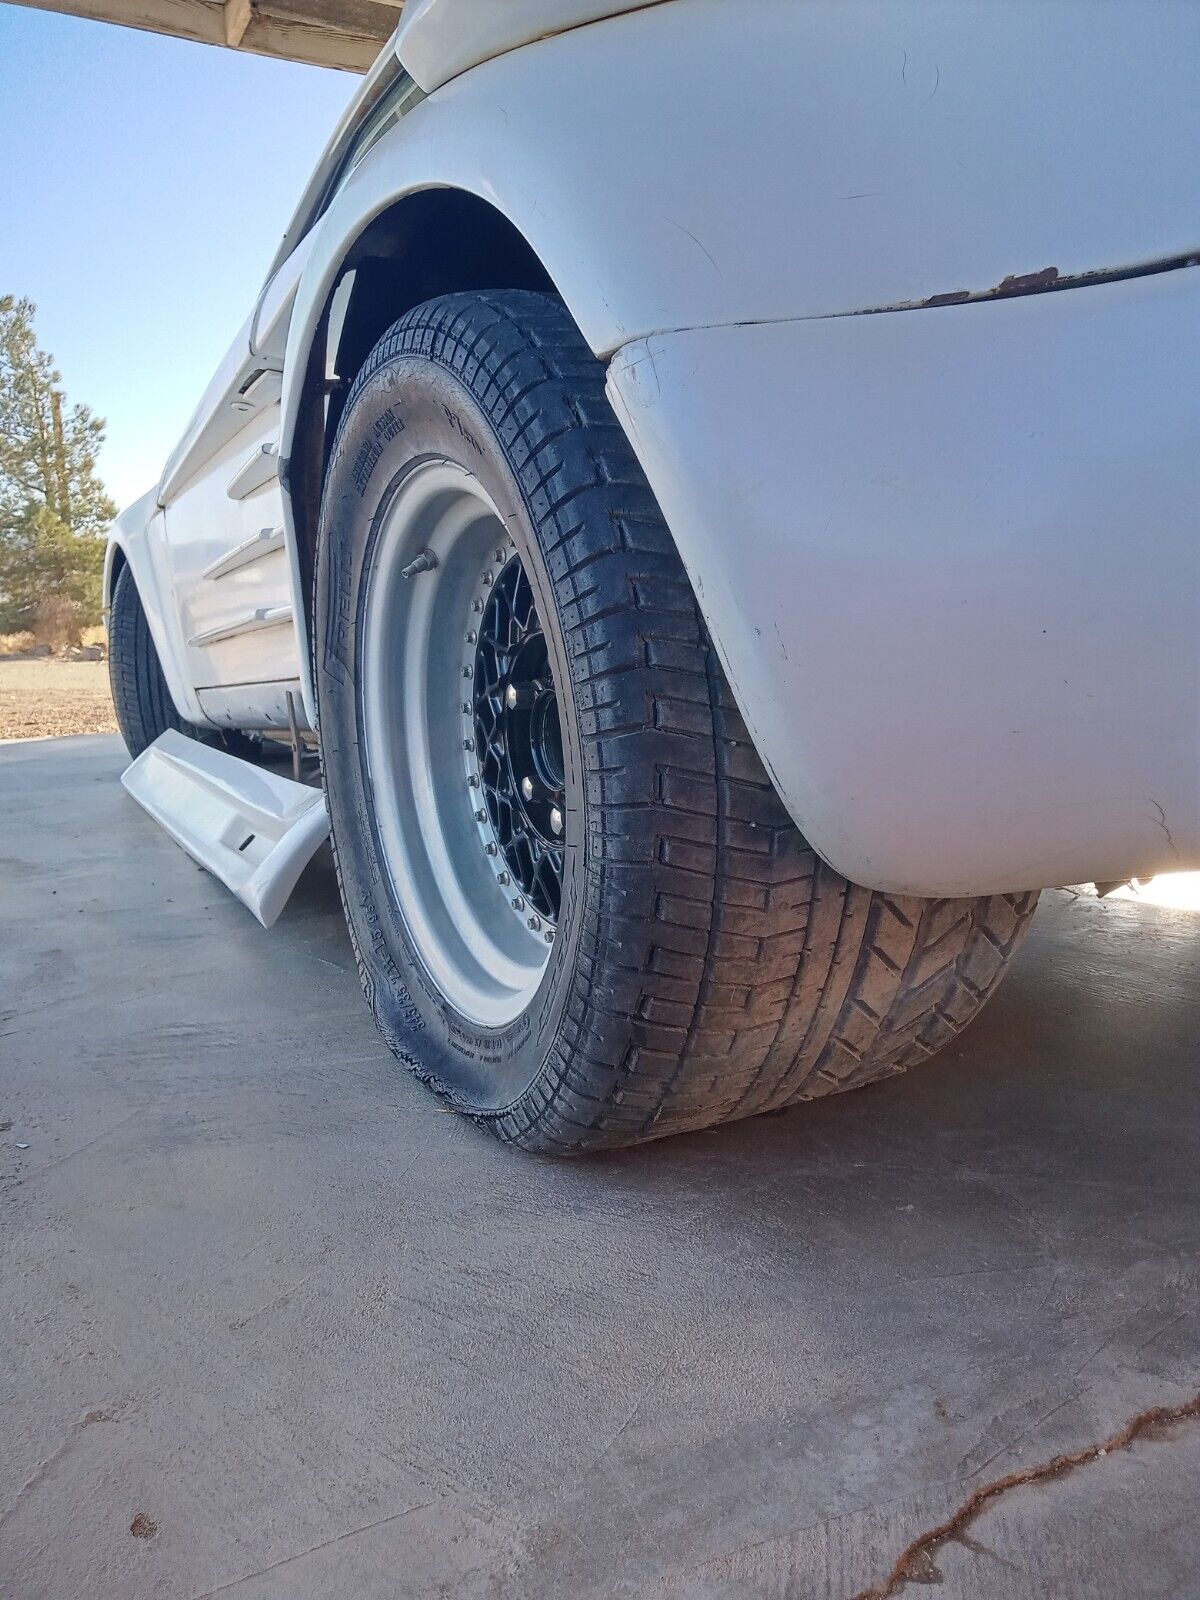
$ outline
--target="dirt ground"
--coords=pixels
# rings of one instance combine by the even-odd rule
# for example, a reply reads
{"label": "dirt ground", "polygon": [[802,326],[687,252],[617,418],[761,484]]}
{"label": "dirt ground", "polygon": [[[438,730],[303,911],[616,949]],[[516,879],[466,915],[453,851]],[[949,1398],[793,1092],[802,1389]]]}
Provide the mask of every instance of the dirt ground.
{"label": "dirt ground", "polygon": [[0,656],[0,740],[117,731],[110,694],[106,661],[64,661],[52,658],[17,658]]}

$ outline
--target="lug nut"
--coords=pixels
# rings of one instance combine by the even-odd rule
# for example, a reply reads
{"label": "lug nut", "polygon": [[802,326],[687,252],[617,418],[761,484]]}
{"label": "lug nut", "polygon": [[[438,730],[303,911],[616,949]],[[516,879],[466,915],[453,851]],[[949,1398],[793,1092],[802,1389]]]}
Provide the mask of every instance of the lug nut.
{"label": "lug nut", "polygon": [[473,752],[475,748],[475,742],[473,738],[468,737],[463,739],[463,750],[469,752]]}
{"label": "lug nut", "polygon": [[479,776],[473,773],[468,776],[468,785],[472,788],[477,788],[479,785]]}
{"label": "lug nut", "polygon": [[472,605],[473,612],[480,613],[483,611],[483,601],[479,598],[474,598]]}
{"label": "lug nut", "polygon": [[519,911],[523,911],[525,906],[525,902],[523,897],[519,895],[514,897],[511,903],[514,910]]}
{"label": "lug nut", "polygon": [[484,586],[490,586],[493,582],[493,576],[490,570],[484,572],[482,576],[482,582]]}
{"label": "lug nut", "polygon": [[494,553],[494,558],[497,563],[502,563],[504,559],[504,552],[502,548],[497,548]]}
{"label": "lug nut", "polygon": [[487,821],[487,814],[486,810],[481,808],[482,809],[476,809],[474,813],[475,820],[481,823]]}
{"label": "lug nut", "polygon": [[544,934],[544,939],[547,944],[552,944],[554,940],[554,931],[550,929],[547,929]]}
{"label": "lug nut", "polygon": [[563,828],[563,818],[562,813],[559,807],[553,806],[550,813],[550,822],[552,831],[556,836],[562,834]]}
{"label": "lug nut", "polygon": [[510,875],[507,870],[502,870],[498,875],[498,882],[503,886],[507,886],[510,881]]}
{"label": "lug nut", "polygon": [[498,845],[493,841],[488,841],[485,846],[485,853],[490,856],[495,856],[498,852]]}
{"label": "lug nut", "polygon": [[473,676],[473,671],[472,666],[464,665],[462,669],[462,677],[468,679]]}
{"label": "lug nut", "polygon": [[527,924],[531,931],[540,931],[541,927],[541,919],[536,914],[529,917]]}
{"label": "lug nut", "polygon": [[475,630],[472,629],[467,631],[465,637],[467,644],[475,644],[477,640],[477,634]]}
{"label": "lug nut", "polygon": [[521,791],[523,798],[528,801],[533,799],[534,793],[534,786],[532,780],[527,776],[521,780]]}
{"label": "lug nut", "polygon": [[533,695],[529,686],[525,684],[519,685],[510,683],[506,688],[504,697],[506,706],[510,709],[514,709],[518,707],[526,707],[532,704]]}

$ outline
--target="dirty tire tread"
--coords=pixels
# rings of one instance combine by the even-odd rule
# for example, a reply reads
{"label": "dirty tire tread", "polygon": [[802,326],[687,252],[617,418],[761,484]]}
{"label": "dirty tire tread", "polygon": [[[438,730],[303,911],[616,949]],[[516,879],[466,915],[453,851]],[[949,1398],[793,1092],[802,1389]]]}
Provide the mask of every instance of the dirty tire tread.
{"label": "dirty tire tread", "polygon": [[[500,1110],[479,1112],[433,1079],[442,1096],[514,1144],[551,1153],[623,1145],[699,1128],[868,1084],[928,1058],[967,1024],[992,992],[1029,924],[1037,893],[950,901],[882,895],[849,883],[818,858],[785,811],[758,757],[710,642],[671,533],[604,392],[604,372],[561,303],[544,294],[498,291],[448,296],[413,309],[382,338],[355,380],[341,425],[375,375],[402,357],[421,354],[455,374],[481,407],[508,453],[556,590],[585,762],[586,881],[578,953],[556,1038],[529,1089]],[[389,1043],[424,1079],[418,1019],[407,1038]],[[365,989],[387,1038],[369,966],[356,948]]]}

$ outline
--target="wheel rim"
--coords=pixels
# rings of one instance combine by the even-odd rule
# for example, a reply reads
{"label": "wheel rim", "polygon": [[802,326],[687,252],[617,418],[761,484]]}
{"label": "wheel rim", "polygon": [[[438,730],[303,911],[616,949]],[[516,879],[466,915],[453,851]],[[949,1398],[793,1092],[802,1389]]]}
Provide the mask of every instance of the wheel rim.
{"label": "wheel rim", "polygon": [[555,682],[528,574],[496,508],[476,478],[454,463],[433,460],[418,467],[402,481],[375,536],[363,613],[359,709],[369,787],[384,870],[415,949],[437,989],[463,1017],[483,1026],[504,1027],[524,1011],[541,983],[557,930],[568,813]]}
{"label": "wheel rim", "polygon": [[473,712],[475,751],[488,820],[513,886],[530,911],[553,929],[557,922],[561,900],[565,806],[563,751],[557,697],[545,639],[529,578],[515,552],[480,597],[484,601],[475,651]]}

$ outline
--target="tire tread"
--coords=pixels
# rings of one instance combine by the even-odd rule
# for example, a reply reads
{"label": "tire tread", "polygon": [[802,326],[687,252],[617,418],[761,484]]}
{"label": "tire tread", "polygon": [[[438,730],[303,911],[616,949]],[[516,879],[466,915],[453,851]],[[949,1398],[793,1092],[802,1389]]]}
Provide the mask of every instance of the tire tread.
{"label": "tire tread", "polygon": [[[870,1083],[926,1059],[966,1025],[993,991],[1029,924],[1037,894],[932,901],[876,893],[847,882],[818,858],[786,813],[763,768],[716,657],[670,532],[604,392],[604,373],[560,301],[537,293],[500,291],[446,296],[413,309],[380,340],[353,383],[342,423],[374,376],[404,357],[423,355],[456,375],[488,416],[516,474],[558,596],[584,750],[588,859],[579,954],[559,1033],[539,1075],[516,1101],[496,1112],[461,1108],[514,1144],[554,1153],[627,1144],[759,1113]],[[428,1082],[414,1050],[393,1045]],[[375,987],[358,952],[368,999]]]}

